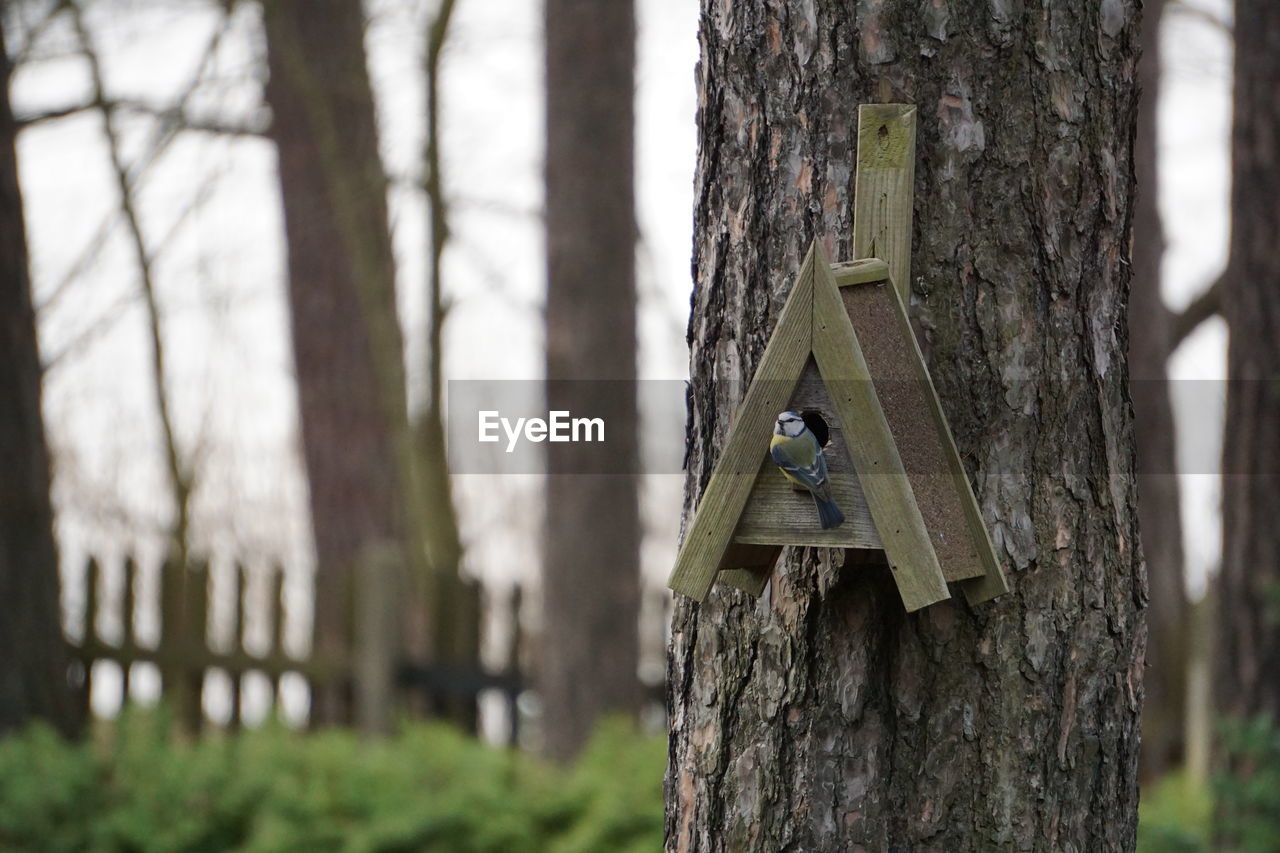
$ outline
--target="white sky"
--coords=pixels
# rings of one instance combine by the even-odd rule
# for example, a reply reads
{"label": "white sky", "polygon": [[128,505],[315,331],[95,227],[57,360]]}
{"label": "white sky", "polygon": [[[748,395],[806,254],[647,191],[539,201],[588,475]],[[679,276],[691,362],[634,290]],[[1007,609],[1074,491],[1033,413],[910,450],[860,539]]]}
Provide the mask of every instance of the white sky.
{"label": "white sky", "polygon": [[[273,148],[266,141],[187,135],[170,144],[142,185],[143,226],[152,249],[164,246],[156,264],[181,445],[200,460],[195,535],[222,563],[244,554],[291,566],[292,601],[302,600],[312,559],[298,448],[283,286],[282,235]],[[45,378],[45,408],[55,463],[55,499],[72,611],[78,609],[78,566],[88,550],[109,557],[127,548],[158,556],[168,502],[133,261],[119,226],[83,271],[63,285],[116,201],[96,115],[80,115],[24,131],[19,148],[43,356],[58,359]],[[445,56],[444,101],[446,190],[453,202],[455,239],[445,258],[446,287],[456,304],[447,331],[448,378],[535,378],[542,366],[541,83],[540,4],[460,1]],[[642,375],[652,379],[685,377],[692,210],[697,4],[688,0],[639,0],[638,131]],[[1165,261],[1165,298],[1179,308],[1217,274],[1226,251],[1230,58],[1228,38],[1198,17],[1171,9],[1165,17],[1160,199],[1170,245]],[[112,94],[163,104],[186,84],[217,20],[207,4],[96,0],[88,21],[102,51]],[[417,175],[423,129],[419,72],[422,24],[416,0],[370,0],[373,21],[367,36],[388,171],[403,179]],[[471,571],[499,584],[536,575],[540,495],[535,477],[457,477]],[[214,81],[201,87],[191,105],[202,115],[244,119],[259,103],[257,6],[243,3],[216,60]],[[89,78],[66,26],[54,27],[14,78],[13,97],[19,115],[85,101]],[[420,380],[424,219],[422,200],[401,187],[391,195],[411,377]],[[646,502],[645,574],[660,584],[674,555],[682,478],[651,476]],[[1183,475],[1189,572],[1197,580],[1216,562],[1219,545],[1216,477]],[[1205,412],[1210,383],[1181,383],[1179,400],[1188,470],[1211,471],[1221,428]],[[1172,376],[1205,379],[1223,377],[1225,329],[1216,321],[1203,327],[1176,355]],[[121,123],[130,160],[147,150],[154,122],[137,118]],[[300,605],[292,618],[295,643],[301,644],[308,628]],[[1229,16],[1229,0],[1194,0],[1215,15]],[[1197,414],[1205,423],[1184,427]]]}

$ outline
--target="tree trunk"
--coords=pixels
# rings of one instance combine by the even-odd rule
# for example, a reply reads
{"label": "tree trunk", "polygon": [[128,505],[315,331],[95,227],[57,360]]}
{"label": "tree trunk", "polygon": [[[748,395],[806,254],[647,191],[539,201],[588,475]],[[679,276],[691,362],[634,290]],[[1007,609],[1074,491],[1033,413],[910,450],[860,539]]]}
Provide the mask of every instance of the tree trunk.
{"label": "tree trunk", "polygon": [[77,733],[81,723],[81,707],[68,683],[69,653],[62,633],[58,565],[49,492],[49,463],[41,412],[41,370],[30,289],[26,237],[15,150],[17,129],[9,101],[10,61],[3,48],[5,35],[0,25],[0,402],[0,519],[0,736],[33,719],[43,719],[68,736]]}
{"label": "tree trunk", "polygon": [[751,4],[703,0],[692,344],[691,494],[701,491],[807,245],[817,235],[835,258],[850,258],[857,103],[895,101],[919,104],[911,301],[931,370],[1009,576],[1011,593],[975,608],[956,598],[907,616],[886,571],[835,567],[813,551],[791,550],[761,601],[726,588],[700,605],[682,598],[676,606],[670,650],[671,739],[667,783],[668,850],[1129,850],[1135,841],[1145,579],[1138,548],[1133,443],[1125,352],[1139,32],[1135,4],[875,3],[842,4],[796,0]]}
{"label": "tree trunk", "polygon": [[[385,175],[378,155],[374,109],[363,47],[363,17],[359,0],[268,0],[264,4],[270,75],[265,94],[273,112],[271,135],[277,144],[288,254],[289,299],[301,429],[316,547],[314,649],[321,658],[339,657],[349,650],[355,573],[378,549],[400,546],[405,540],[405,502],[411,497],[405,442],[409,442],[401,335],[396,316],[393,260],[388,226]],[[346,722],[349,705],[340,686],[320,690],[313,703],[313,722]]]}
{"label": "tree trunk", "polygon": [[1187,682],[1189,613],[1184,581],[1184,567],[1173,415],[1166,369],[1172,350],[1172,316],[1162,300],[1160,266],[1165,245],[1158,207],[1157,105],[1161,75],[1159,29],[1164,0],[1148,0],[1144,5],[1140,78],[1142,89],[1135,154],[1137,181],[1133,247],[1133,278],[1129,311],[1132,318],[1129,350],[1139,469],[1138,484],[1141,537],[1150,590],[1140,773],[1144,783],[1159,777],[1182,762]]}
{"label": "tree trunk", "polygon": [[598,453],[581,444],[549,444],[543,581],[544,623],[540,657],[540,684],[546,752],[559,759],[570,758],[586,740],[597,717],[610,710],[635,712],[642,698],[638,679],[639,523],[636,473],[637,444],[634,244],[636,237],[633,178],[634,12],[631,0],[545,0],[547,108],[546,193],[548,286],[546,317],[548,408],[605,419],[605,453]]}
{"label": "tree trunk", "polygon": [[1267,713],[1280,720],[1280,620],[1276,617],[1280,593],[1280,394],[1280,258],[1275,245],[1280,226],[1276,200],[1280,191],[1280,82],[1280,6],[1271,0],[1237,0],[1235,15],[1235,97],[1232,142],[1232,231],[1228,272],[1224,280],[1223,307],[1230,330],[1228,357],[1229,384],[1224,454],[1224,556],[1219,588],[1222,626],[1218,668],[1220,711],[1236,715]]}

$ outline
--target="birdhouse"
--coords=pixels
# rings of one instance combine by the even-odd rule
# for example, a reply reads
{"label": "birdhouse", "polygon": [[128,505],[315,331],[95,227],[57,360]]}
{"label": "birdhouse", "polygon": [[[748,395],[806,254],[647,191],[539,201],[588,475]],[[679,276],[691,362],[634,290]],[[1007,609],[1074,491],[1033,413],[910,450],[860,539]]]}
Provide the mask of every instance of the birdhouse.
{"label": "birdhouse", "polygon": [[[717,580],[759,596],[784,545],[882,552],[908,612],[950,597],[946,582],[959,581],[969,603],[985,602],[1008,589],[901,298],[892,283],[887,263],[876,258],[831,265],[815,240],[785,303],[681,547],[669,584],[675,591],[702,601]],[[768,454],[776,416],[786,410],[799,412],[824,446],[832,497],[846,515],[843,524],[822,530],[809,492],[795,490]]]}

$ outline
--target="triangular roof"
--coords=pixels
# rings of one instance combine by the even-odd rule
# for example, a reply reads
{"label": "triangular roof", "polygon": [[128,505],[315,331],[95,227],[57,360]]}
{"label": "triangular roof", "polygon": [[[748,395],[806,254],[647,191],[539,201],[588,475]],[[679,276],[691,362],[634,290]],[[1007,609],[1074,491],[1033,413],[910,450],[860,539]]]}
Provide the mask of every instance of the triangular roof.
{"label": "triangular roof", "polygon": [[[811,356],[827,389],[833,413],[844,426],[844,442],[905,607],[909,612],[949,597],[944,573],[911,482],[917,475],[906,470],[827,256],[816,239],[808,252],[734,422],[687,533],[668,583],[674,591],[703,600],[722,569],[721,579],[759,595],[778,549],[764,541],[795,544],[795,536],[757,541],[735,541],[735,532],[760,475],[777,413],[787,408],[793,391]],[[966,596],[975,603],[1006,591],[1004,580],[923,361],[899,298],[890,286],[900,319],[896,335],[904,332],[911,342],[904,350],[920,383],[915,383],[935,416],[920,429],[935,429],[928,443],[947,471],[944,477],[951,518],[961,517],[962,537],[970,570],[946,574],[952,578],[982,575],[965,582]],[[888,268],[882,260],[869,259],[839,266],[841,285],[889,281]],[[817,535],[809,545],[830,544]]]}

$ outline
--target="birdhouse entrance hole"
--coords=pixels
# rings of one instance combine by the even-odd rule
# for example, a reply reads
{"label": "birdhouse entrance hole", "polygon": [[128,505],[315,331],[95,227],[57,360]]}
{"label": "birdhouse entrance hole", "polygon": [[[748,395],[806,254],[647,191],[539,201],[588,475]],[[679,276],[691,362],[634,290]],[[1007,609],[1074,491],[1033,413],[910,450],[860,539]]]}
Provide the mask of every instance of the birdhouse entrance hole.
{"label": "birdhouse entrance hole", "polygon": [[818,442],[820,447],[826,448],[831,438],[827,421],[821,412],[811,409],[802,409],[798,411],[806,426],[814,435]]}

